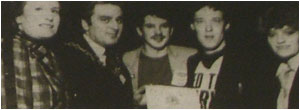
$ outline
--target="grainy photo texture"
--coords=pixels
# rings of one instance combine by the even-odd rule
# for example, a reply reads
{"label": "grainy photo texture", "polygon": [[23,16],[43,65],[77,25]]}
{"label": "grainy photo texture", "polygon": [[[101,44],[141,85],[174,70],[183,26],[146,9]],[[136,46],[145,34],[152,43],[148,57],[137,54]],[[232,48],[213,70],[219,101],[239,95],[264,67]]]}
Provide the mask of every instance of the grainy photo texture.
{"label": "grainy photo texture", "polygon": [[299,5],[298,1],[288,2],[256,1],[248,2],[234,1],[230,2],[186,1],[1,1],[1,109],[8,109],[134,109],[186,109],[190,108],[197,109],[230,109],[234,108],[249,109],[261,109],[265,108],[282,109],[299,109]]}

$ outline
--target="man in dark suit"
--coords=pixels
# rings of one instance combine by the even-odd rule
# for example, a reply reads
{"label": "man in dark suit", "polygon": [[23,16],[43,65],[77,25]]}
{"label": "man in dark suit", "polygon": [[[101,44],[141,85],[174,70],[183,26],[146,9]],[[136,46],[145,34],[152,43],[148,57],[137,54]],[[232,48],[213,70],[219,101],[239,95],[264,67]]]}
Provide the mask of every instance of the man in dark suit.
{"label": "man in dark suit", "polygon": [[239,108],[239,94],[238,92],[240,83],[239,82],[239,78],[240,74],[239,70],[242,65],[240,64],[239,57],[231,50],[225,37],[225,35],[228,30],[230,26],[225,10],[225,5],[221,5],[212,3],[205,3],[197,8],[196,9],[193,14],[193,21],[191,24],[191,29],[195,31],[200,45],[199,48],[199,52],[195,55],[191,56],[188,60],[188,79],[187,86],[201,89],[200,96],[199,96],[201,108]]}
{"label": "man in dark suit", "polygon": [[74,40],[70,42],[66,42],[61,52],[61,66],[65,73],[66,83],[67,89],[69,93],[69,108],[130,108],[132,100],[131,83],[130,77],[126,68],[122,63],[120,52],[113,47],[117,42],[120,37],[123,28],[122,17],[122,10],[119,4],[115,2],[91,2],[87,7],[84,14],[82,16],[82,26],[85,32],[82,38],[78,40]]}
{"label": "man in dark suit", "polygon": [[267,43],[271,50],[270,54],[265,54],[264,60],[257,63],[256,62],[256,66],[251,66],[256,69],[252,70],[255,75],[253,75],[247,78],[248,80],[245,84],[245,100],[248,100],[247,107],[250,108],[266,108],[289,109],[299,109],[299,65],[298,60],[299,38],[298,27],[299,23],[298,19],[298,5],[290,4],[282,4],[279,6],[274,6],[268,9],[262,18],[261,28],[263,32],[264,36],[266,36]]}

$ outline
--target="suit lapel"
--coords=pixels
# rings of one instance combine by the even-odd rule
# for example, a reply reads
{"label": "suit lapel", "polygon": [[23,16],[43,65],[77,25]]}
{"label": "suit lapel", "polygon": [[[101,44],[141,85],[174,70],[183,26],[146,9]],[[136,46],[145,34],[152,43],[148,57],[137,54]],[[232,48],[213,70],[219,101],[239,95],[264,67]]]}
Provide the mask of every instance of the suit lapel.
{"label": "suit lapel", "polygon": [[132,58],[132,63],[130,67],[133,69],[129,69],[133,71],[129,73],[134,73],[131,75],[132,79],[132,85],[134,90],[137,90],[138,88],[138,75],[139,61],[140,56],[141,52],[141,49],[143,48],[138,48],[136,52],[135,52],[133,57],[132,55],[133,60]]}
{"label": "suit lapel", "polygon": [[181,66],[180,62],[179,61],[181,60],[177,59],[177,53],[174,52],[172,47],[170,46],[167,47],[167,52],[169,60],[170,64],[169,62],[172,74],[176,73],[175,72],[174,66],[175,67],[179,67],[177,66],[176,65],[180,64]]}
{"label": "suit lapel", "polygon": [[85,56],[89,57],[89,58],[92,62],[97,63],[97,64],[102,66],[102,64],[99,60],[99,59],[93,50],[88,43],[84,38],[80,38],[82,39],[77,41],[81,48],[85,49],[84,50],[80,50],[84,53]]}
{"label": "suit lapel", "polygon": [[294,79],[290,94],[289,99],[289,104],[288,108],[291,109],[298,109],[299,107],[299,67],[296,73],[295,78],[296,79]]}

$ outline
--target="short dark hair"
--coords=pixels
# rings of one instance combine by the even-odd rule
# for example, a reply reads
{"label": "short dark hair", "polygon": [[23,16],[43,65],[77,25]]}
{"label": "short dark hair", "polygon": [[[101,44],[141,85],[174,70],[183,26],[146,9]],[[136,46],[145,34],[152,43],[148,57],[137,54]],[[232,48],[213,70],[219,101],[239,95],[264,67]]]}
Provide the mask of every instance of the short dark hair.
{"label": "short dark hair", "polygon": [[191,5],[190,12],[190,21],[193,22],[194,22],[195,13],[204,7],[209,6],[207,7],[211,8],[216,11],[221,11],[223,15],[223,18],[225,22],[225,24],[230,22],[229,16],[228,13],[230,6],[229,8],[228,3],[222,2],[223,3],[217,2],[202,2],[200,3],[196,3]]}
{"label": "short dark hair", "polygon": [[145,21],[144,21],[146,16],[151,15],[157,16],[157,17],[161,18],[166,19],[170,27],[173,27],[173,21],[171,12],[171,8],[167,7],[166,4],[160,3],[147,3],[147,5],[142,5],[141,8],[138,13],[136,17],[136,26],[138,27],[142,27]]}
{"label": "short dark hair", "polygon": [[266,35],[269,34],[270,29],[273,28],[281,28],[286,25],[292,28],[293,29],[298,30],[299,28],[299,17],[298,4],[294,5],[295,4],[282,4],[274,6],[273,6],[269,8],[261,18],[260,29],[261,32]]}
{"label": "short dark hair", "polygon": [[124,3],[123,2],[113,1],[90,1],[84,6],[84,10],[82,10],[81,14],[81,18],[86,21],[90,26],[91,22],[91,16],[93,15],[95,6],[99,4],[111,4],[119,6],[121,9],[124,7]]}

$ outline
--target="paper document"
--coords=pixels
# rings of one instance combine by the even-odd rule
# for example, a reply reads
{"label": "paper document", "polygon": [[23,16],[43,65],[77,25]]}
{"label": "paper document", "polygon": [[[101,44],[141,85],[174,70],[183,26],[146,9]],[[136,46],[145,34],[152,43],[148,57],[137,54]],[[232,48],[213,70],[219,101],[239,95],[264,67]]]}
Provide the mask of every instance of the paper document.
{"label": "paper document", "polygon": [[151,86],[146,86],[146,90],[147,106],[148,109],[198,109],[200,108],[199,95],[199,89],[190,88],[182,87],[165,86],[159,85],[149,85]]}

